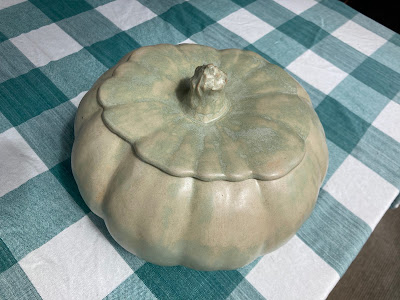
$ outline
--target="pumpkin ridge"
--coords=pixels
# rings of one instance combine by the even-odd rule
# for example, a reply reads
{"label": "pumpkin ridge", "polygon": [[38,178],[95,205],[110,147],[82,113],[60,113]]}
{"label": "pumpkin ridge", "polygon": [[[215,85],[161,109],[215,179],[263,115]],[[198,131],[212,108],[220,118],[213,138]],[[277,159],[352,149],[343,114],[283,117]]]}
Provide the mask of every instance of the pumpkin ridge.
{"label": "pumpkin ridge", "polygon": [[[287,123],[268,114],[268,101],[269,95],[295,96],[298,101],[293,101],[294,113],[307,110],[302,106],[304,102],[297,93],[296,82],[282,70],[252,52],[229,49],[219,50],[197,45],[169,45],[164,48],[159,48],[155,53],[150,53],[151,47],[134,51],[127,60],[116,67],[111,76],[103,81],[97,92],[97,101],[102,110],[102,121],[110,131],[131,144],[134,153],[143,161],[173,176],[182,177],[188,176],[205,181],[221,180],[240,181],[248,179],[273,180],[285,175],[291,167],[295,167],[304,157],[304,140],[309,133],[309,125],[298,127],[300,123]],[[174,81],[157,77],[149,79],[149,94],[142,94],[148,87],[141,88],[139,94],[135,95],[135,87],[130,85],[127,75],[131,74],[140,78],[142,74],[134,72],[137,65],[151,72],[164,67],[161,63],[165,61],[167,67],[173,63],[171,59],[163,61],[163,55],[166,55],[174,49],[174,57],[182,57],[184,64],[191,56],[201,54],[195,61],[207,61],[215,66],[225,65],[225,72],[232,74],[236,72],[237,79],[242,68],[239,62],[245,61],[248,72],[242,73],[242,80],[250,80],[248,92],[236,95],[230,91],[231,87],[228,83],[225,88],[228,99],[231,103],[227,112],[206,124],[190,118],[181,110],[182,100],[173,94]],[[255,137],[242,138],[236,143],[234,139],[226,145],[231,144],[230,149],[241,149],[230,158],[222,152],[222,142],[227,140],[220,127],[237,127],[233,132],[238,135],[245,130],[257,131],[264,143],[273,143],[262,151],[255,149],[245,143],[256,143]],[[203,137],[196,142],[203,149],[185,148],[184,154],[179,151],[186,135],[201,133]],[[155,96],[147,97],[154,87],[155,82],[169,81],[167,88]],[[126,91],[121,100],[114,96],[112,88],[118,84],[117,77],[123,80],[122,86]],[[242,116],[268,121],[244,121],[248,129],[239,127],[243,125],[231,125],[230,119],[235,118],[241,122]],[[261,115],[250,111],[252,99],[257,100],[256,105],[264,105],[266,112]],[[168,140],[168,136],[173,137],[171,128],[175,125],[184,127],[181,138]],[[252,78],[258,78],[253,88],[267,90],[262,86],[268,86],[269,91],[254,95],[251,90]],[[239,159],[247,167],[239,171],[234,167],[233,156]],[[154,62],[149,65],[145,62],[157,56],[161,65],[157,68],[153,68]],[[293,147],[284,153],[276,155],[279,145]],[[279,85],[283,80],[288,88],[286,92],[279,89]],[[277,116],[277,99],[270,106]],[[260,165],[261,157],[265,158],[268,163]],[[288,160],[278,163],[279,155]],[[246,153],[248,158],[239,157],[238,153]],[[121,66],[127,67],[121,73],[117,72]],[[157,148],[151,147],[151,143],[158,143]],[[233,56],[222,60],[224,54]],[[177,159],[179,155],[185,155],[185,159]],[[285,103],[289,105],[291,100],[287,99]],[[280,79],[273,76],[284,76]],[[182,77],[186,71],[182,69]],[[296,144],[301,146],[295,149]]]}

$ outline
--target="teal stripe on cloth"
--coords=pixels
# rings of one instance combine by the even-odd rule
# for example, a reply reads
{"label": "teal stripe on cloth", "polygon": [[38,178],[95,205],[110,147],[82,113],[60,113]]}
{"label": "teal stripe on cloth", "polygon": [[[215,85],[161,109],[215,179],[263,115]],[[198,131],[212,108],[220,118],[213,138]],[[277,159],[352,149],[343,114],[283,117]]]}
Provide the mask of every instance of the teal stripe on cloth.
{"label": "teal stripe on cloth", "polygon": [[297,236],[330,265],[342,276],[361,249],[373,230],[363,221],[352,213],[329,194],[328,192],[321,190],[316,206],[311,216],[303,225],[297,233]]}
{"label": "teal stripe on cloth", "polygon": [[243,277],[237,270],[229,271],[218,271],[208,272],[192,270],[181,266],[173,267],[164,267],[146,263],[135,272],[139,277],[159,299],[209,299],[211,300],[226,299],[243,279]]}
{"label": "teal stripe on cloth", "polygon": [[52,21],[36,7],[31,3],[29,1],[25,1],[2,10],[0,10],[0,29],[5,36],[12,38],[24,33],[26,33],[52,23]]}
{"label": "teal stripe on cloth", "polygon": [[89,46],[99,41],[101,41],[111,37],[122,31],[109,20],[96,10],[90,10],[69,18],[61,20],[56,24],[83,46]]}
{"label": "teal stripe on cloth", "polygon": [[303,18],[307,20],[312,22],[326,31],[331,33],[349,20],[341,14],[319,3],[316,4],[304,12],[300,14]]}
{"label": "teal stripe on cloth", "polygon": [[351,153],[352,155],[374,171],[387,181],[396,187],[400,190],[400,176],[399,178],[400,170],[400,143],[399,143],[373,126],[371,126]]}
{"label": "teal stripe on cloth", "polygon": [[76,107],[70,102],[68,101],[50,110],[45,111],[41,114],[25,122],[17,127],[18,132],[21,134],[35,152],[41,159],[49,169],[61,162],[70,157],[74,138],[73,125],[76,112]]}
{"label": "teal stripe on cloth", "polygon": [[347,76],[329,95],[336,100],[352,112],[369,123],[372,123],[383,109],[389,102],[389,99],[351,76]]}
{"label": "teal stripe on cloth", "polygon": [[[187,39],[187,37],[177,30],[174,26],[160,18],[153,18],[145,22],[126,31],[126,33],[142,46],[146,46],[151,45],[164,43],[177,44]],[[150,36],[149,32],[153,33]]]}
{"label": "teal stripe on cloth", "polygon": [[227,16],[241,8],[237,5],[230,0],[221,0],[217,1],[213,0],[190,0],[190,4],[194,6],[206,14],[210,17],[215,20],[220,20]]}
{"label": "teal stripe on cloth", "polygon": [[[247,6],[246,5],[246,9],[259,18],[264,21],[276,28],[296,16],[295,14],[277,3],[271,0],[259,0]],[[268,7],[268,9],[265,8]]]}
{"label": "teal stripe on cloth", "polygon": [[191,38],[193,41],[199,44],[206,44],[217,49],[236,48],[243,48],[250,44],[243,39],[227,29],[218,23],[214,23],[206,28],[202,31],[193,35]]}
{"label": "teal stripe on cloth", "polygon": [[133,50],[141,46],[127,34],[124,32],[122,32],[108,39],[96,43],[87,48],[86,49],[98,60],[104,65],[108,68],[110,68],[116,64],[124,55]]}
{"label": "teal stripe on cloth", "polygon": [[320,1],[320,3],[325,6],[341,14],[347,18],[350,19],[352,19],[358,12],[354,9],[347,5],[342,2],[338,1],[327,0],[324,0]]}
{"label": "teal stripe on cloth", "polygon": [[368,128],[371,125],[345,107],[332,97],[328,96],[317,106],[316,111],[320,119],[325,131],[326,137],[332,141],[337,145],[349,153],[353,150]]}
{"label": "teal stripe on cloth", "polygon": [[0,88],[1,108],[2,112],[15,127],[29,119],[38,115],[44,111],[52,108],[68,100],[68,99],[39,69],[34,69],[29,72],[16,78],[4,82],[0,84]]}
{"label": "teal stripe on cloth", "polygon": [[19,264],[15,264],[4,272],[0,273],[0,299],[9,300],[42,300],[42,299],[31,282],[27,276],[21,268]]}
{"label": "teal stripe on cloth", "polygon": [[[262,51],[272,58],[282,66],[286,67],[293,61],[308,49],[293,39],[288,39],[286,35],[278,30],[274,30],[269,33],[255,42],[254,46]],[[281,55],[284,51],[285,55]],[[272,44],[275,47],[271,47]]]}
{"label": "teal stripe on cloth", "polygon": [[17,263],[17,261],[7,246],[3,241],[1,238],[1,234],[0,237],[0,273],[5,271]]}
{"label": "teal stripe on cloth", "polygon": [[187,37],[189,37],[196,33],[201,31],[208,26],[216,22],[201,11],[187,2],[180,4],[174,6],[164,13],[160,15],[162,19],[170,23],[179,31]]}
{"label": "teal stripe on cloth", "polygon": [[80,219],[85,215],[67,192],[50,172],[46,171],[28,181],[19,187],[0,198],[0,236],[6,244],[16,259],[19,260],[32,251],[43,245],[63,230]]}
{"label": "teal stripe on cloth", "polygon": [[352,47],[333,36],[329,35],[319,43],[313,46],[311,50],[337,67],[348,73],[352,72],[355,69],[368,57],[366,55],[358,51]]}
{"label": "teal stripe on cloth", "polygon": [[350,74],[365,84],[371,87],[383,95],[391,99],[400,91],[400,74],[371,58],[368,58],[363,62]]}
{"label": "teal stripe on cloth", "polygon": [[[40,69],[57,87],[67,98],[71,99],[77,96],[80,92],[89,90],[94,83],[107,69],[107,68],[89,53],[86,49],[82,49],[82,50],[56,61],[51,62],[45,66],[41,67]],[[119,59],[118,50],[115,50],[116,59]],[[115,45],[116,49],[119,46]]]}
{"label": "teal stripe on cloth", "polygon": [[[153,293],[149,289],[143,281],[134,273],[129,277],[108,295],[103,300],[111,300],[132,299],[138,299],[155,300],[157,299]],[[175,298],[178,299],[180,298]]]}
{"label": "teal stripe on cloth", "polygon": [[89,213],[90,210],[84,201],[80,193],[77,185],[72,173],[71,164],[71,159],[69,158],[64,161],[51,168],[50,171],[64,188],[71,196],[76,203],[85,213]]}
{"label": "teal stripe on cloth", "polygon": [[1,83],[9,79],[17,77],[31,70],[36,67],[20,52],[20,50],[15,47],[10,41],[5,41],[0,44],[0,83]]}
{"label": "teal stripe on cloth", "polygon": [[277,29],[298,42],[307,48],[310,48],[326,37],[329,33],[327,32],[313,23],[304,19],[300,16],[297,16],[277,28]]}
{"label": "teal stripe on cloth", "polygon": [[73,16],[88,10],[92,9],[93,7],[83,0],[56,1],[52,0],[30,0],[33,4],[41,10],[51,19],[55,22],[59,21],[66,18]]}
{"label": "teal stripe on cloth", "polygon": [[265,299],[257,290],[256,288],[245,279],[243,279],[233,291],[226,299],[231,300],[261,300]]}

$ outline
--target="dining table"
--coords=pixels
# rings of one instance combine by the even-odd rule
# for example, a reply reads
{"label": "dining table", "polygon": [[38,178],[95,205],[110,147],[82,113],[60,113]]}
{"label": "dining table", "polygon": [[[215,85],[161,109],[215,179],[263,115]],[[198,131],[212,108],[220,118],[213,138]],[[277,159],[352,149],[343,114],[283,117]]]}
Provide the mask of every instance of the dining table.
{"label": "dining table", "polygon": [[[400,35],[351,8],[342,2],[334,0],[188,0],[157,1],[153,0],[73,0],[1,0],[0,5],[0,299],[325,299],[356,257],[387,210],[399,205],[400,173]],[[71,171],[71,153],[74,140],[74,120],[80,101],[98,78],[129,52],[147,45],[184,43],[205,45],[218,49],[234,48],[256,52],[271,63],[280,66],[304,87],[323,126],[329,151],[329,167],[313,212],[294,236],[285,245],[239,269],[224,271],[199,271],[180,266],[158,266],[145,261],[121,247],[110,235],[103,220],[92,212],[82,198]]]}

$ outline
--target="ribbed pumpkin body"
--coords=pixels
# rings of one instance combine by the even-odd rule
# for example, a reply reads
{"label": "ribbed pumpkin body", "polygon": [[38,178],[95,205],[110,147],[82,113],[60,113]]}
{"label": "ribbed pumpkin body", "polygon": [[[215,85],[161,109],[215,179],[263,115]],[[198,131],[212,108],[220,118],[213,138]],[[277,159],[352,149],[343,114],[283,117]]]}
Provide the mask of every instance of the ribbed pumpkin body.
{"label": "ribbed pumpkin body", "polygon": [[[114,67],[105,73],[85,96],[80,104],[75,121],[75,139],[72,155],[72,169],[82,197],[93,212],[104,219],[108,229],[116,241],[129,251],[150,262],[161,265],[181,265],[200,270],[236,269],[277,248],[293,236],[313,210],[327,167],[328,155],[324,132],[307,94],[299,84],[282,70],[278,70],[255,53],[238,50],[219,50],[197,45],[158,45],[139,49],[127,55]],[[227,74],[226,97],[231,103],[222,117],[207,123],[194,120],[183,110],[179,113],[181,93],[187,93],[188,86],[182,85],[197,67],[208,63],[216,65]],[[268,81],[270,69],[278,78],[269,85],[262,82]],[[261,150],[250,144],[260,140]],[[177,108],[166,109],[162,106],[170,103]],[[257,95],[249,99],[248,93]],[[278,146],[268,146],[269,141]],[[254,138],[248,136],[257,131]]]}

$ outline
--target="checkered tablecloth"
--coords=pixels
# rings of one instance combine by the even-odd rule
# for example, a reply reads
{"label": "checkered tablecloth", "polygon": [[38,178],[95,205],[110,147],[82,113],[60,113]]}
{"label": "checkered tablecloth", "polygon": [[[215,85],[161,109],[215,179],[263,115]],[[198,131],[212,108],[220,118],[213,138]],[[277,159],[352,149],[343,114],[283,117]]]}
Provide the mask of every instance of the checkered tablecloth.
{"label": "checkered tablecloth", "polygon": [[[0,0],[0,299],[153,299],[322,299],[326,297],[358,253],[381,218],[400,192],[400,36],[338,1],[197,0],[181,1],[76,0],[71,1],[36,0]],[[97,78],[128,52],[141,46],[162,43],[178,44],[183,42],[193,42],[219,48],[236,48],[252,50],[291,73],[307,90],[325,129],[330,155],[330,166],[314,212],[295,236],[285,246],[241,269],[232,271],[200,272],[181,267],[162,267],[150,264],[125,251],[110,237],[102,220],[91,213],[82,200],[71,172],[70,157],[73,140],[73,121],[80,100]]]}

